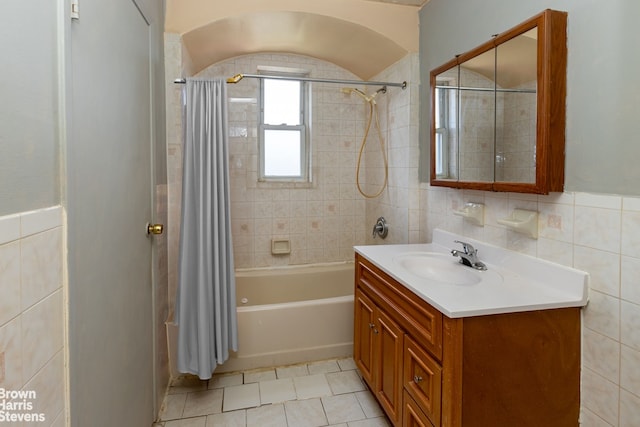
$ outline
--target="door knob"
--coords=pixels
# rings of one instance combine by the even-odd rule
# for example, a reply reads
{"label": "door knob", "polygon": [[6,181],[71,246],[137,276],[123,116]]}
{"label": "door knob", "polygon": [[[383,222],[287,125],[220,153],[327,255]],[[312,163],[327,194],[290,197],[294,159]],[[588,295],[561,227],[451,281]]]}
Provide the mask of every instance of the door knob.
{"label": "door knob", "polygon": [[147,234],[152,235],[150,234],[158,235],[162,234],[164,228],[163,224],[147,224]]}

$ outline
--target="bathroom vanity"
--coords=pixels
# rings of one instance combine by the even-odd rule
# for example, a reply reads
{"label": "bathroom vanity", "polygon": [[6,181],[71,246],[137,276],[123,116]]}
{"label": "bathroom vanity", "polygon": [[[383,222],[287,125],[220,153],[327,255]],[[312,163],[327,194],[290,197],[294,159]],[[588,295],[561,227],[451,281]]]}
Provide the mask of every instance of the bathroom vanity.
{"label": "bathroom vanity", "polygon": [[471,240],[488,271],[477,271],[460,264],[449,252],[457,247],[458,236],[436,229],[433,243],[425,245],[385,245],[356,247],[354,357],[360,372],[394,426],[493,426],[578,426],[580,398],[580,307],[586,305],[588,277],[586,273]]}

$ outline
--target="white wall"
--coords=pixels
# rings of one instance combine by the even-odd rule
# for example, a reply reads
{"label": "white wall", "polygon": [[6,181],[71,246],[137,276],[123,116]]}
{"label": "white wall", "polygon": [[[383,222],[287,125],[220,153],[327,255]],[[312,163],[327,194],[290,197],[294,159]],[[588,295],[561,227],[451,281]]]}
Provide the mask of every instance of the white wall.
{"label": "white wall", "polygon": [[60,204],[60,194],[57,125],[57,1],[38,0],[26,2],[9,2],[4,4],[0,20],[0,49],[2,53],[3,73],[0,88],[0,196],[0,216]]}

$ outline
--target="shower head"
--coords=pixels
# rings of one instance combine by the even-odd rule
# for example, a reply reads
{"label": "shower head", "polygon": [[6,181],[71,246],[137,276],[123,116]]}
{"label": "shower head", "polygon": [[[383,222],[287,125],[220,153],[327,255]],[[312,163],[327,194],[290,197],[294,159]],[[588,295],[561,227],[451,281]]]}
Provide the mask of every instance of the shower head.
{"label": "shower head", "polygon": [[[372,102],[373,100],[380,90],[371,95],[368,95],[364,92],[356,88],[344,87],[340,89],[342,93],[349,94],[355,93],[368,102]],[[384,88],[385,93],[386,92],[386,88]]]}
{"label": "shower head", "polygon": [[375,92],[373,94],[369,95],[362,91],[356,88],[346,87],[341,88],[341,92],[349,95],[355,92],[358,95],[362,98],[367,102],[374,102],[375,104],[375,99],[377,95],[381,93],[386,94],[387,90],[387,86],[383,86]]}

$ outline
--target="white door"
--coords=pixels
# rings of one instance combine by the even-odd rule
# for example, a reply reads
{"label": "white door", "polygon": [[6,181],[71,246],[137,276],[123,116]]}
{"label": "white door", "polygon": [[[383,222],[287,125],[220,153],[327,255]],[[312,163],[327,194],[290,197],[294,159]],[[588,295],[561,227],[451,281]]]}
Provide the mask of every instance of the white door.
{"label": "white door", "polygon": [[67,158],[69,277],[70,405],[72,426],[146,427],[151,425],[153,418],[151,239],[146,235],[145,225],[151,218],[151,132],[150,45],[149,26],[132,0],[80,1],[80,19],[71,24],[71,73],[68,83],[70,109],[69,138]]}

